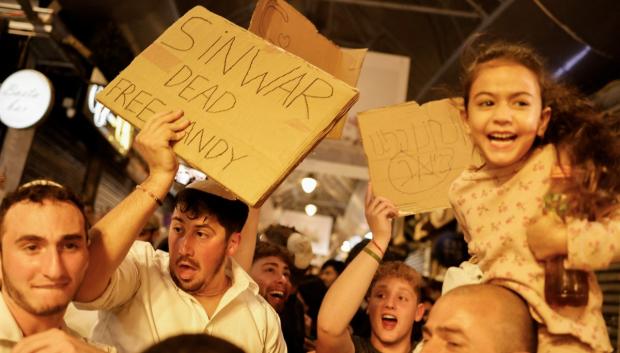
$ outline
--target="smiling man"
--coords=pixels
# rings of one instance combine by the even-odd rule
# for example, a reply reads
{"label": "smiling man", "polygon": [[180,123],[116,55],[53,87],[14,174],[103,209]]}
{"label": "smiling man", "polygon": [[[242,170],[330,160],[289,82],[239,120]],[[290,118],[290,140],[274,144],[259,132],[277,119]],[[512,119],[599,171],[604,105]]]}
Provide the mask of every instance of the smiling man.
{"label": "smiling man", "polygon": [[292,291],[291,274],[292,260],[290,255],[287,250],[278,245],[262,241],[259,241],[256,245],[252,266],[250,270],[250,275],[259,286],[259,292],[280,315]]}
{"label": "smiling man", "polygon": [[[24,185],[5,197],[0,207],[0,253],[2,289],[0,299],[0,353],[59,352],[102,352],[89,344],[66,326],[63,317],[68,305],[74,297],[83,279],[89,259],[87,240],[87,225],[82,205],[76,196],[63,186],[47,180],[39,180]],[[99,346],[99,348],[113,352],[112,348]]]}
{"label": "smiling man", "polygon": [[[396,207],[387,199],[373,196],[369,185],[365,203],[365,212],[367,221],[373,234],[373,240],[359,253],[330,287],[321,306],[318,319],[318,328],[317,353],[411,353],[413,346],[411,338],[414,322],[421,319],[425,309],[419,302],[421,277],[415,270],[400,262],[386,262],[380,266],[380,261],[391,238],[392,219],[398,214]],[[369,340],[351,335],[347,327],[367,293],[368,304],[367,311],[370,319],[371,335]]]}
{"label": "smiling man", "polygon": [[529,313],[528,307],[520,297],[509,290],[499,286],[488,284],[475,284],[462,286],[451,290],[441,297],[432,308],[427,322],[424,327],[424,336],[422,353],[513,353],[526,352],[533,353],[537,350],[535,325]]}
{"label": "smiling man", "polygon": [[295,294],[292,295],[294,288],[291,277],[291,270],[294,266],[293,257],[287,249],[277,244],[264,241],[257,242],[252,265],[249,272],[250,275],[259,286],[259,292],[277,312],[280,318],[282,331],[287,347],[289,353],[305,352],[304,347],[302,313],[295,311],[296,305],[301,305],[296,299]]}

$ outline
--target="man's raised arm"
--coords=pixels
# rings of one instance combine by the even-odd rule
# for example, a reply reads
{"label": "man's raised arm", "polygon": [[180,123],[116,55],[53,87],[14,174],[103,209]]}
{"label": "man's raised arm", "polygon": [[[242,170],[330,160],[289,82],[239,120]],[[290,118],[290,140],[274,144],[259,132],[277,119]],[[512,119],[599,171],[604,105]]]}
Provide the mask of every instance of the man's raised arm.
{"label": "man's raised arm", "polygon": [[90,260],[87,272],[75,299],[81,302],[89,302],[99,297],[105,290],[114,272],[126,256],[137,235],[164,198],[171,187],[178,166],[178,162],[175,154],[172,150],[172,145],[184,136],[183,130],[189,126],[190,122],[182,117],[183,111],[158,113],[146,123],[135,139],[134,146],[148,164],[149,170],[149,175],[146,180],[91,228]]}

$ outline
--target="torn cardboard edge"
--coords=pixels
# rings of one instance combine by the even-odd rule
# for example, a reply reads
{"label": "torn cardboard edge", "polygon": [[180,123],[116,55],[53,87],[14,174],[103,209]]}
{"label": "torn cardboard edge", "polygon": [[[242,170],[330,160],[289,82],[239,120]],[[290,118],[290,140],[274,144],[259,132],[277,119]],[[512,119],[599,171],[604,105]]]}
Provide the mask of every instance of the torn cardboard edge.
{"label": "torn cardboard edge", "polygon": [[[289,52],[294,54],[335,77],[354,87],[356,86],[360,75],[367,49],[357,49],[341,48],[319,32],[316,26],[287,2],[282,0],[259,0],[253,13],[248,30]],[[329,132],[326,138],[340,139],[347,119],[346,113]]]}

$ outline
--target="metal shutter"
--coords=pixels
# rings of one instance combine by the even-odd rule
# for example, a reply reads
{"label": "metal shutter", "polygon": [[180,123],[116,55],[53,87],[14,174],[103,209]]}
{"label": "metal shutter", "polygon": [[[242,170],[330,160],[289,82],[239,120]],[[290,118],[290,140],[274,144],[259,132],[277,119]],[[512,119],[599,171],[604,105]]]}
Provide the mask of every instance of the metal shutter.
{"label": "metal shutter", "polygon": [[28,157],[25,165],[20,184],[37,179],[44,178],[51,179],[67,186],[77,194],[81,193],[87,168],[88,152],[85,145],[77,140],[65,129],[60,128],[58,125],[47,124],[42,126],[36,131]]}
{"label": "metal shutter", "polygon": [[94,207],[96,216],[101,216],[113,208],[129,194],[133,189],[135,185],[128,177],[107,164],[103,169],[97,190]]}
{"label": "metal shutter", "polygon": [[620,345],[620,329],[619,325],[620,307],[620,264],[614,264],[605,270],[597,271],[596,274],[601,288],[603,292],[603,315],[606,322],[610,339],[615,351],[616,351]]}

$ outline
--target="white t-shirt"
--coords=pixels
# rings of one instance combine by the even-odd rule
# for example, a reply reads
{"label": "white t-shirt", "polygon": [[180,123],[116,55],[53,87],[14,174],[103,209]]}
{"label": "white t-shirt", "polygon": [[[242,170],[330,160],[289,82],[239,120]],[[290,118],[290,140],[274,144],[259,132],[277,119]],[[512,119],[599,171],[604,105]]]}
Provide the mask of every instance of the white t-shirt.
{"label": "white t-shirt", "polygon": [[162,251],[155,251],[149,243],[135,242],[127,256],[113,275],[105,292],[95,301],[88,303],[76,303],[77,308],[91,310],[100,310],[99,319],[93,330],[92,339],[116,346],[121,353],[137,353],[156,343],[169,337],[185,333],[205,333],[227,340],[243,349],[247,353],[282,353],[287,351],[282,334],[278,315],[268,303],[258,294],[258,286],[242,268],[230,257],[226,274],[232,279],[232,285],[225,293],[210,319],[201,304],[192,296],[176,286],[169,273],[169,254]]}

